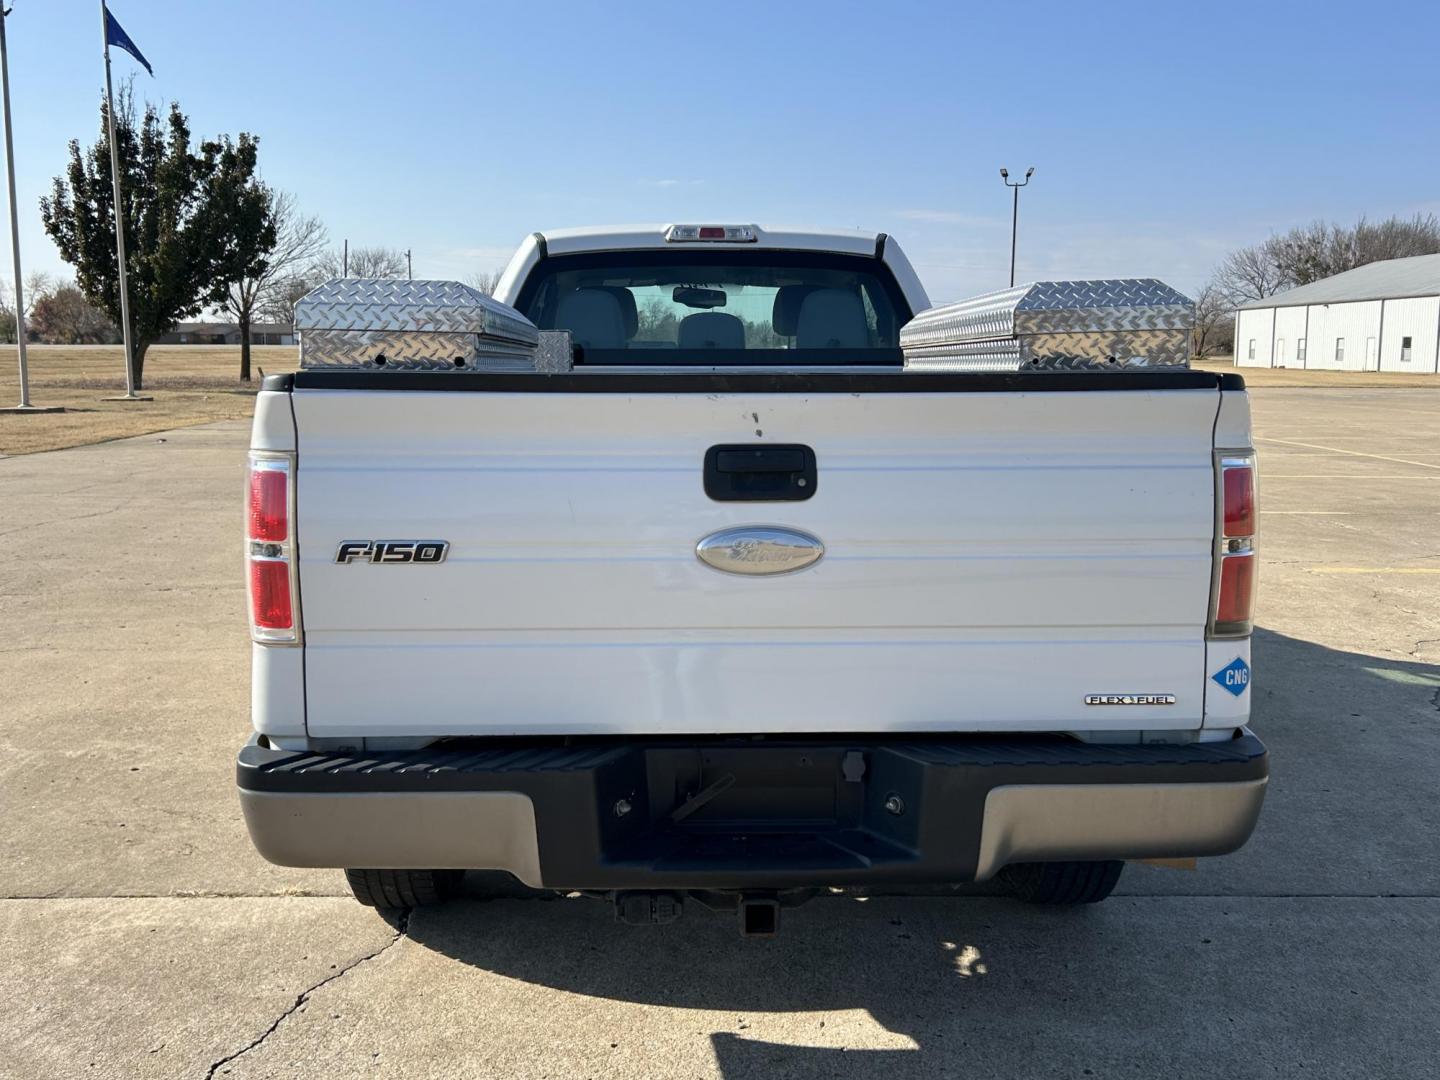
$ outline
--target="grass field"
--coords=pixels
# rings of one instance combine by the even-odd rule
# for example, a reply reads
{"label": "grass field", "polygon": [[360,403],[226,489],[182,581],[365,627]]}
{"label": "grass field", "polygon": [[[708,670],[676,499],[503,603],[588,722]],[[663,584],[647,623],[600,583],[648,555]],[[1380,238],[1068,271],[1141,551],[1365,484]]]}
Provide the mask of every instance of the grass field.
{"label": "grass field", "polygon": [[[64,413],[28,415],[0,414],[0,455],[23,454],[94,443],[224,419],[250,417],[261,371],[272,373],[294,370],[298,355],[294,346],[256,346],[253,351],[254,380],[248,385],[238,381],[239,346],[153,346],[147,354],[144,392],[155,400],[141,403],[110,402],[102,399],[124,392],[122,350],[117,346],[70,347],[34,345],[29,348],[32,404],[65,407]],[[1196,366],[1211,371],[1238,371],[1251,387],[1407,387],[1440,389],[1440,376],[1422,375],[1235,368],[1229,358],[1200,361]],[[0,406],[19,403],[18,376],[14,346],[0,346]]]}
{"label": "grass field", "polygon": [[[0,414],[0,455],[22,454],[88,444],[225,419],[250,417],[261,371],[269,373],[294,371],[298,353],[294,346],[256,346],[252,351],[253,382],[239,382],[239,346],[152,346],[147,352],[143,393],[154,397],[154,401],[131,403],[101,400],[125,391],[123,351],[119,346],[32,346],[28,348],[32,405],[65,407],[64,413],[26,415]],[[18,370],[14,345],[0,347],[0,405],[11,406],[19,402]]]}

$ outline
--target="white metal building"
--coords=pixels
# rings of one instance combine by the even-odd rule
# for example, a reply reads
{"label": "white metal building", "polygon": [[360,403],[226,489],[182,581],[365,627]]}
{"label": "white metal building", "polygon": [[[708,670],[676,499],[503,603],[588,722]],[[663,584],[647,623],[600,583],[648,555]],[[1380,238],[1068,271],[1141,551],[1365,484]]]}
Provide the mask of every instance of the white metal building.
{"label": "white metal building", "polygon": [[1440,371],[1440,253],[1374,263],[1244,305],[1237,313],[1235,355],[1238,366],[1433,373]]}

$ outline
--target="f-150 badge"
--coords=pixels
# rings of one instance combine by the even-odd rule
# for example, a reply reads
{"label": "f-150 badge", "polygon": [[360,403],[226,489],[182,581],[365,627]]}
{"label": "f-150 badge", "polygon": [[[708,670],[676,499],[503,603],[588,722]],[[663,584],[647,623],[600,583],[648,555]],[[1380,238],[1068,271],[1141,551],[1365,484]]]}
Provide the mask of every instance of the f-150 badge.
{"label": "f-150 badge", "polygon": [[444,561],[448,552],[448,541],[438,540],[367,540],[363,541],[346,541],[339,543],[334,562],[341,564],[347,564],[357,561],[379,564],[436,564]]}
{"label": "f-150 badge", "polygon": [[824,553],[824,545],[818,538],[798,530],[775,526],[749,526],[722,530],[701,538],[696,547],[696,555],[704,563],[723,572],[741,575],[773,575],[794,572],[817,562]]}

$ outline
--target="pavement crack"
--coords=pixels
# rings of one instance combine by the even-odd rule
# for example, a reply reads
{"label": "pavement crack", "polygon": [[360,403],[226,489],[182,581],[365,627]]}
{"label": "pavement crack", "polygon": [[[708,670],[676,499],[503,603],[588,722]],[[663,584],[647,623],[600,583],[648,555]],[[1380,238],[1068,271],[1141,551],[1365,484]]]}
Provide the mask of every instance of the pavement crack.
{"label": "pavement crack", "polygon": [[399,916],[394,936],[378,949],[355,960],[300,993],[288,1007],[257,1037],[243,1047],[211,1063],[205,1075],[205,1080],[213,1080],[219,1070],[237,1060],[263,1044],[268,1038],[276,1032],[285,1020],[296,1013],[316,992],[361,966],[377,958],[398,944],[406,936],[412,909],[403,909]]}

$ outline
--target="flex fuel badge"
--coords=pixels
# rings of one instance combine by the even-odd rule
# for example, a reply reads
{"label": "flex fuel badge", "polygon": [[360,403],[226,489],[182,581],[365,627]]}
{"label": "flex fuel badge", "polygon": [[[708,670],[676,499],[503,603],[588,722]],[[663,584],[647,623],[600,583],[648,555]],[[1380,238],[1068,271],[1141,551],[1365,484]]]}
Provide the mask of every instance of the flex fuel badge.
{"label": "flex fuel badge", "polygon": [[1212,675],[1212,679],[1225,689],[1237,697],[1244,693],[1248,686],[1250,679],[1250,668],[1243,658],[1237,657],[1230,663]]}

